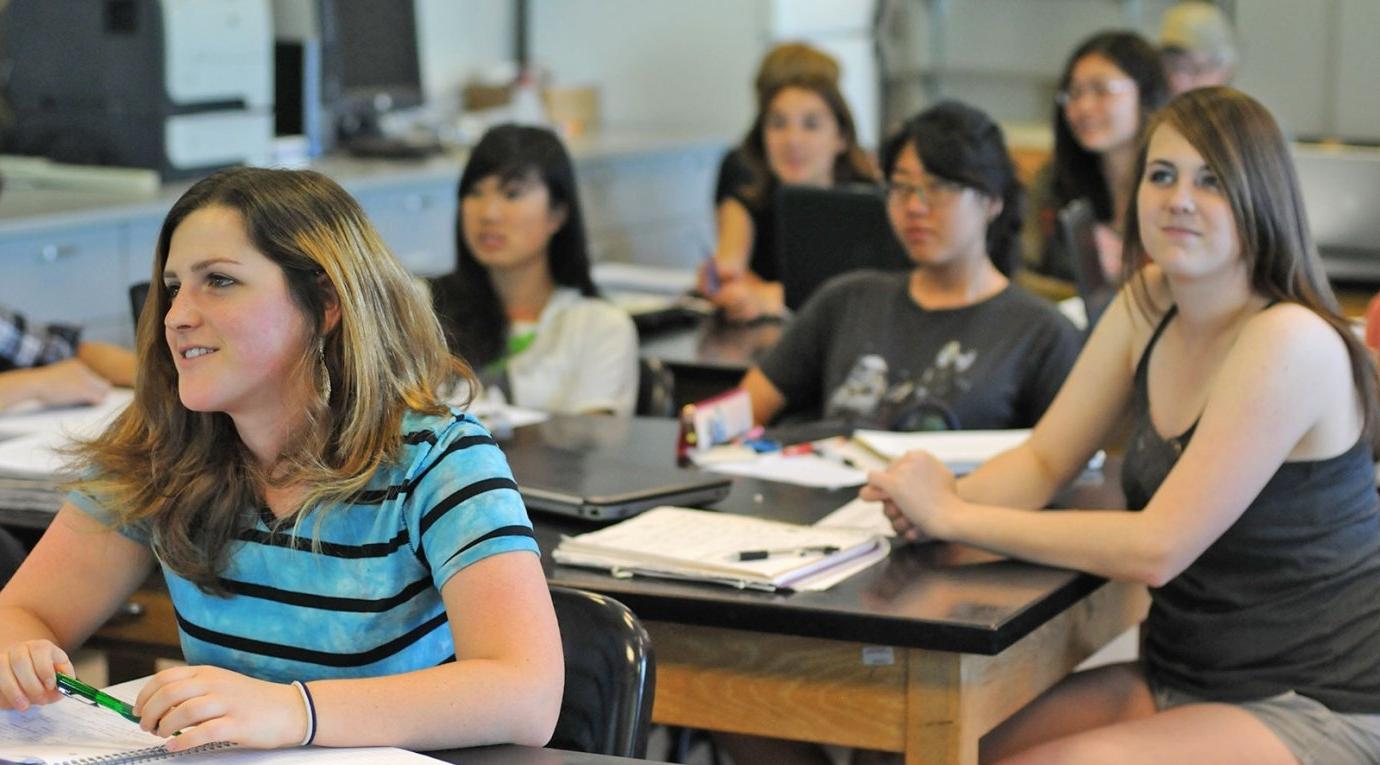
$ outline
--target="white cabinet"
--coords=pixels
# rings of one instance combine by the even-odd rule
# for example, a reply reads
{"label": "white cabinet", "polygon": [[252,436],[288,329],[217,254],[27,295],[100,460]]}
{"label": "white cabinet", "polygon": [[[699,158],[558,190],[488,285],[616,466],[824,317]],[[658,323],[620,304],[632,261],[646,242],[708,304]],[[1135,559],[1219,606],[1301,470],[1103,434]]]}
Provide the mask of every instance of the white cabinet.
{"label": "white cabinet", "polygon": [[455,179],[447,181],[436,179],[406,183],[385,187],[376,185],[353,193],[387,245],[413,274],[428,276],[447,273],[454,269],[454,223],[457,206]]}
{"label": "white cabinet", "polygon": [[712,188],[724,146],[713,142],[634,155],[576,158],[576,172],[592,260],[641,263],[647,265],[692,268],[713,249],[713,221]]}
{"label": "white cabinet", "polygon": [[0,240],[0,261],[4,270],[3,284],[0,288],[0,303],[23,313],[32,321],[73,323],[85,326],[86,338],[126,343],[131,339],[128,300],[125,288],[126,264],[121,240],[123,232],[119,223],[54,228]]}

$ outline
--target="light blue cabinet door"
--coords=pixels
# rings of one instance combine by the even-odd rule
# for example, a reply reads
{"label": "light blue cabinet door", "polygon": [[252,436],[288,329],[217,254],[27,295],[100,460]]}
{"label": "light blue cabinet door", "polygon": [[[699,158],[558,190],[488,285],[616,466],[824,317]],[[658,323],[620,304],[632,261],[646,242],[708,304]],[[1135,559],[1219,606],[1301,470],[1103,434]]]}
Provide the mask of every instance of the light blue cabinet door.
{"label": "light blue cabinet door", "polygon": [[33,321],[78,323],[85,326],[87,338],[124,342],[130,338],[129,308],[125,278],[127,269],[122,242],[122,225],[113,223],[62,228],[0,240],[0,260],[5,276],[0,282],[0,303],[22,312]]}
{"label": "light blue cabinet door", "polygon": [[454,181],[440,181],[381,188],[375,187],[354,194],[387,245],[413,274],[425,276],[444,274],[454,269],[454,223],[457,206]]}

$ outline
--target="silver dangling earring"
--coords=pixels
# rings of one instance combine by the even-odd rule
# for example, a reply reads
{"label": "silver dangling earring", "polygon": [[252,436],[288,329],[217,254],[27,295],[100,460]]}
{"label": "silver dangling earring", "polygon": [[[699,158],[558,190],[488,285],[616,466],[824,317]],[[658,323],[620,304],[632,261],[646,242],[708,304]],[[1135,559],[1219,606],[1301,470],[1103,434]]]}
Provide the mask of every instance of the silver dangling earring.
{"label": "silver dangling earring", "polygon": [[324,344],[324,337],[318,341],[318,358],[320,378],[318,384],[318,388],[321,398],[324,403],[329,404],[332,389],[329,368],[326,362]]}

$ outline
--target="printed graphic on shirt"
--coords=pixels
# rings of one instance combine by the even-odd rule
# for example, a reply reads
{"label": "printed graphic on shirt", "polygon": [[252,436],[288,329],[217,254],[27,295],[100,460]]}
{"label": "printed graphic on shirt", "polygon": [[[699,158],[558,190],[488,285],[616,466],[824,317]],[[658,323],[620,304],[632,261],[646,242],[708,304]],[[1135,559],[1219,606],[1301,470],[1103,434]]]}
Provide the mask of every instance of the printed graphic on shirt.
{"label": "printed graphic on shirt", "polygon": [[964,351],[958,340],[951,340],[942,347],[931,364],[915,377],[906,370],[897,370],[894,383],[885,357],[872,352],[858,357],[845,380],[830,396],[825,412],[827,418],[848,420],[863,426],[894,430],[940,430],[960,427],[948,404],[973,387],[973,381],[967,374],[979,357],[976,348]]}

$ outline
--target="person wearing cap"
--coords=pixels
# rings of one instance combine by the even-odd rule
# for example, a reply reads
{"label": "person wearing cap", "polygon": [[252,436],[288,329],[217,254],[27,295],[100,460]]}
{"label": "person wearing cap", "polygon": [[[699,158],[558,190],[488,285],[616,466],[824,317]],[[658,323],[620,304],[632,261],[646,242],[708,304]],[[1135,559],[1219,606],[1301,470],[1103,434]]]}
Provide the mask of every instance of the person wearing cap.
{"label": "person wearing cap", "polygon": [[1159,44],[1167,78],[1172,95],[1205,86],[1230,84],[1238,58],[1232,28],[1223,11],[1213,3],[1196,0],[1190,0],[1171,7],[1162,17]]}

